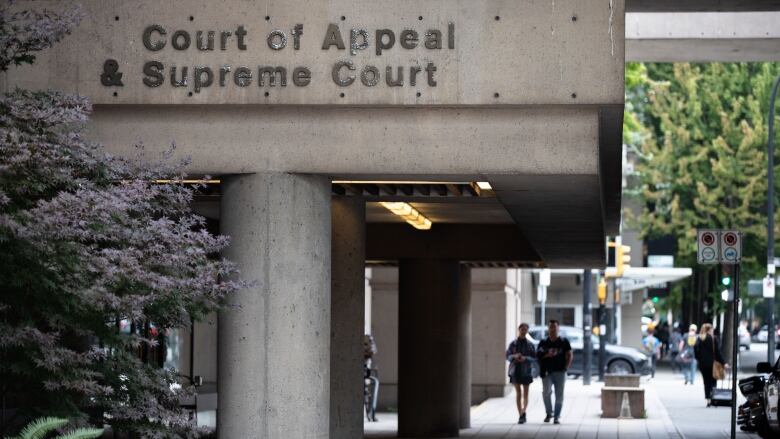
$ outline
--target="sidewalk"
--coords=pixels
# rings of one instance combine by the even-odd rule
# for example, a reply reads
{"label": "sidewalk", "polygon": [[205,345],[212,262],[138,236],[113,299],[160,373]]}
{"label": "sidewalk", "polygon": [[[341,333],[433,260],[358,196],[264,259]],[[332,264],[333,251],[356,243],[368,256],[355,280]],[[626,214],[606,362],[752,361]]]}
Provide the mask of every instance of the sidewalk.
{"label": "sidewalk", "polygon": [[[568,439],[624,438],[639,439],[685,439],[675,427],[654,386],[643,382],[646,392],[646,404],[647,418],[629,420],[601,419],[600,391],[602,384],[595,381],[591,386],[583,386],[580,379],[575,380],[569,379],[566,384],[565,399],[560,425],[542,423],[545,414],[541,393],[541,383],[538,379],[532,384],[528,414],[528,424],[518,425],[514,392],[507,397],[490,399],[478,406],[472,408],[472,428],[461,430],[460,437],[479,439],[549,438]],[[365,423],[365,438],[388,438],[395,437],[397,425],[397,415],[392,413],[379,413],[378,417],[381,422]]]}
{"label": "sidewalk", "polygon": [[[645,387],[653,387],[656,391],[675,425],[685,439],[725,439],[730,437],[731,407],[706,407],[701,375],[697,372],[694,386],[685,386],[682,375],[674,373],[667,367],[660,367],[656,374],[656,379]],[[757,435],[742,432],[737,425],[737,439],[758,439]],[[744,397],[737,391],[739,405],[744,402]],[[748,374],[738,374],[739,379]]]}

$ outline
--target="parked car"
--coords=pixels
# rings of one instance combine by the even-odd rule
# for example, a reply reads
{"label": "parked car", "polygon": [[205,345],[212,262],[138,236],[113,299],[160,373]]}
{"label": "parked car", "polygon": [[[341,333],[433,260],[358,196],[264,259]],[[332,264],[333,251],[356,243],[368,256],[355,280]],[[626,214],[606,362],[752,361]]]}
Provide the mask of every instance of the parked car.
{"label": "parked car", "polygon": [[768,338],[768,334],[767,325],[763,325],[759,330],[756,335],[756,341],[761,342],[767,342]]}
{"label": "parked car", "polygon": [[[755,341],[762,342],[767,342],[768,340],[768,332],[767,325],[763,325],[757,333],[755,337]],[[775,339],[776,341],[780,340],[780,329],[779,327],[776,331]]]}
{"label": "parked car", "polygon": [[[647,356],[638,349],[611,344],[606,344],[606,372],[613,374],[636,374],[646,375],[650,373],[650,365]],[[578,376],[582,375],[583,335],[583,329],[571,326],[560,326],[560,335],[568,339],[572,347],[574,358],[568,374]],[[591,374],[598,375],[598,362],[599,338],[591,334],[591,340],[593,348],[593,353],[591,357]],[[546,334],[547,328],[543,326],[533,326],[528,330],[535,347]]]}
{"label": "parked car", "polygon": [[745,350],[750,350],[751,339],[749,331],[744,327],[740,325],[738,328],[739,346],[741,348],[745,348]]}

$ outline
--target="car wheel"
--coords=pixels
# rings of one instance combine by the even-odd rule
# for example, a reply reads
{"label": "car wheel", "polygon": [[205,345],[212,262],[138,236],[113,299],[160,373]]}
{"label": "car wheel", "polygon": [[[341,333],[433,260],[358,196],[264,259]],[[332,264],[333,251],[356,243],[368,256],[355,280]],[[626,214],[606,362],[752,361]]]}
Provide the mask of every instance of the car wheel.
{"label": "car wheel", "polygon": [[611,374],[630,374],[634,373],[634,369],[632,365],[628,361],[621,359],[616,359],[609,363],[608,368],[608,372]]}

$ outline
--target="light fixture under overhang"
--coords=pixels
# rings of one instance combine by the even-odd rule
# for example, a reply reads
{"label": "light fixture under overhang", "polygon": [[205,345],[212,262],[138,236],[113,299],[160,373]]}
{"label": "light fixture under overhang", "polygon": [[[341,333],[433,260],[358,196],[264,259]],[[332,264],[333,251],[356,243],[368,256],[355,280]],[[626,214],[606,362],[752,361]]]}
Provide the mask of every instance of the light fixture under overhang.
{"label": "light fixture under overhang", "polygon": [[389,210],[393,213],[403,218],[407,223],[420,230],[429,230],[432,226],[432,222],[409,204],[404,202],[380,202],[381,205]]}
{"label": "light fixture under overhang", "polygon": [[482,190],[492,190],[492,187],[489,182],[485,181],[480,181],[476,182],[477,186]]}

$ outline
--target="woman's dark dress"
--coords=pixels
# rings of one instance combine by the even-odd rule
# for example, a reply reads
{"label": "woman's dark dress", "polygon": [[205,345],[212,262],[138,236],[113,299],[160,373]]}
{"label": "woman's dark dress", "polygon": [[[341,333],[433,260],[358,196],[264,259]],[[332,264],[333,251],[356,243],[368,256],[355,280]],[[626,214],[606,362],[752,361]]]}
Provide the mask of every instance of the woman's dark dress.
{"label": "woman's dark dress", "polygon": [[713,364],[716,359],[719,363],[725,364],[718,341],[708,334],[704,340],[698,337],[694,349],[696,359],[698,362],[698,366],[703,378],[705,394],[705,399],[711,399],[712,391],[716,384],[716,380],[713,377]]}
{"label": "woman's dark dress", "polygon": [[[532,362],[535,361],[536,353],[535,349],[532,343],[525,338],[521,339],[516,339],[511,342],[506,352],[507,359],[510,363],[510,368],[509,372],[510,382],[514,384],[529,384],[533,381]],[[516,362],[511,356],[519,353],[528,358],[523,362]]]}

